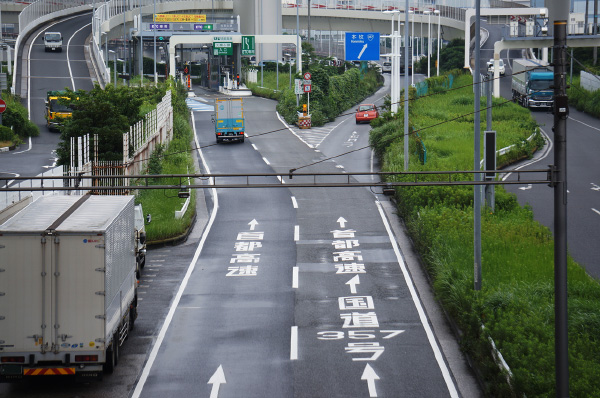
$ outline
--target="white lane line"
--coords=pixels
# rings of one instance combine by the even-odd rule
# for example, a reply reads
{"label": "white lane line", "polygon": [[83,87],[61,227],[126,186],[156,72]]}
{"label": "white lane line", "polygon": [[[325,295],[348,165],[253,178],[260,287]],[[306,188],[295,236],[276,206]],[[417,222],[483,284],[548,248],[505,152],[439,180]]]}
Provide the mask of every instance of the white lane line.
{"label": "white lane line", "polygon": [[291,329],[291,337],[290,356],[290,360],[297,360],[298,358],[298,327],[296,326],[292,326]]}
{"label": "white lane line", "polygon": [[375,202],[387,232],[398,262],[416,308],[418,312],[421,323],[425,331],[431,347],[448,389],[451,397],[459,397],[456,387],[448,369],[446,363],[439,347],[424,310],[421,302],[409,273],[404,259],[401,253],[386,216],[380,202]]}
{"label": "white lane line", "polygon": [[569,115],[568,119],[582,124],[587,127],[595,130],[600,131],[600,128],[598,128],[583,122],[577,119],[575,119],[570,116]]}
{"label": "white lane line", "polygon": [[294,239],[295,241],[299,241],[299,225],[295,225],[294,230]]}
{"label": "white lane line", "polygon": [[26,149],[22,151],[17,152],[13,152],[13,155],[23,153],[31,150],[32,148],[32,139],[33,138],[29,137],[28,142],[28,149]]}
{"label": "white lane line", "polygon": [[[515,169],[516,170],[526,167],[542,160],[546,158],[550,153],[553,147],[553,142],[543,129],[540,128],[540,132],[544,135],[549,144],[548,143],[547,151],[539,158],[523,164]],[[508,173],[502,177],[502,181],[506,181],[506,180],[512,173],[510,172]]]}
{"label": "white lane line", "polygon": [[594,208],[592,208],[592,212],[593,211],[600,215],[600,211]]}
{"label": "white lane line", "polygon": [[268,165],[270,165],[270,163],[264,156],[263,158],[264,162]]}
{"label": "white lane line", "polygon": [[75,36],[76,34],[85,28],[91,25],[91,23],[88,24],[83,26],[79,29],[73,33],[73,34],[69,39],[67,43],[67,50],[66,55],[68,68],[71,80],[73,92],[74,91],[76,90],[75,85],[74,78],[71,67],[71,62],[69,56],[69,50],[71,41]]}
{"label": "white lane line", "polygon": [[251,145],[254,149],[258,151],[258,150],[255,144],[251,144]]}
{"label": "white lane line", "polygon": [[[142,372],[131,398],[139,398],[154,362],[155,361],[165,336],[184,291],[194,270],[199,257],[202,251],[208,235],[215,220],[219,204],[216,189],[212,187],[213,201],[213,206],[210,218],[199,243],[193,258],[183,279],[163,324],[158,335],[154,345]],[[199,154],[207,174],[211,174],[200,148],[195,127],[195,118],[192,112],[192,123],[196,145]],[[214,186],[214,179],[211,177],[210,183]]]}
{"label": "white lane line", "polygon": [[291,196],[292,203],[294,208],[296,209],[298,208],[298,204],[296,199],[295,196]]}
{"label": "white lane line", "polygon": [[299,284],[299,269],[296,265],[293,269],[292,287],[294,288],[298,288]]}

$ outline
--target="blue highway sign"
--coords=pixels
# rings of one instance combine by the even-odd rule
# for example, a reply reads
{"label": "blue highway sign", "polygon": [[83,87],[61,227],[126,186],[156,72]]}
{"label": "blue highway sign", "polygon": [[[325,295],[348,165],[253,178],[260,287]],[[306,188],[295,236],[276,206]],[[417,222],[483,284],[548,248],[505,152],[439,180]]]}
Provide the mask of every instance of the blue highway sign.
{"label": "blue highway sign", "polygon": [[380,36],[379,32],[346,32],[345,41],[345,60],[350,61],[365,61],[370,60],[377,61],[380,57]]}

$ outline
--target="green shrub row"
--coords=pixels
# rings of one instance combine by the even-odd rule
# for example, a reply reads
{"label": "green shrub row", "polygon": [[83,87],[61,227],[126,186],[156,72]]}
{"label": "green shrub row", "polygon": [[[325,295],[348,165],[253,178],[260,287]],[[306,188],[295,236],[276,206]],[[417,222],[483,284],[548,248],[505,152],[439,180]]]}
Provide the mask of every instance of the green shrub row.
{"label": "green shrub row", "polygon": [[580,77],[573,78],[573,83],[567,90],[567,94],[570,106],[574,107],[578,110],[589,114],[598,118],[600,118],[600,90],[593,91],[589,91],[580,86]]}
{"label": "green shrub row", "polygon": [[[484,206],[482,213],[482,289],[475,292],[473,270],[473,186],[398,187],[395,196],[398,209],[433,281],[436,296],[462,332],[461,347],[473,360],[483,378],[486,397],[547,397],[555,395],[553,242],[551,231],[534,220],[531,208],[519,206],[515,196],[497,185],[494,213]],[[410,103],[411,122],[410,131],[417,132],[427,148],[427,163],[423,165],[418,159],[415,140],[410,137],[410,171],[449,170],[472,170],[474,137],[472,79],[469,75],[458,76],[455,86],[465,88],[414,100]],[[569,257],[568,266],[569,321],[569,367],[571,396],[600,397],[600,340],[597,332],[600,326],[600,285]],[[515,104],[496,101],[493,110],[493,127],[497,132],[497,149],[514,145],[513,154],[500,158],[499,163],[507,163],[529,154],[544,142],[529,111]],[[382,162],[382,171],[403,172],[403,130],[402,119],[390,121],[372,130],[371,143]],[[493,340],[511,369],[512,377],[507,380],[506,373],[495,363],[489,338]],[[467,173],[453,176],[455,180],[471,180],[472,176]],[[482,114],[482,132],[485,128],[485,118]],[[468,113],[472,115],[450,121]]]}
{"label": "green shrub row", "polygon": [[24,138],[39,136],[39,128],[30,120],[29,120],[27,108],[21,104],[20,97],[5,92],[2,93],[2,98],[6,103],[6,109],[2,116],[2,125],[11,128],[16,135],[21,139],[26,139]]}

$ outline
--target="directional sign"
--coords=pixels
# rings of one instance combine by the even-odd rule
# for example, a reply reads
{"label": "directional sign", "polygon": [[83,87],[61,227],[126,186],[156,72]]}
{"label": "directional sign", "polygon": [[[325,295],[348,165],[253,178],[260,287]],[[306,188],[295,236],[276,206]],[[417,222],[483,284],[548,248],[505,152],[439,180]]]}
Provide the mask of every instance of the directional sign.
{"label": "directional sign", "polygon": [[379,32],[346,32],[345,41],[345,59],[348,61],[356,61],[354,60],[363,61],[371,60],[375,61],[380,59],[380,36]]}
{"label": "directional sign", "polygon": [[154,22],[197,22],[201,23],[206,22],[206,14],[154,14]]}
{"label": "directional sign", "polygon": [[0,113],[3,113],[6,109],[7,108],[6,103],[4,100],[0,99]]}
{"label": "directional sign", "polygon": [[217,42],[213,43],[213,55],[233,55],[233,43],[231,42]]}
{"label": "directional sign", "polygon": [[194,30],[208,30],[212,31],[214,27],[213,24],[194,24]]}
{"label": "directional sign", "polygon": [[302,85],[303,80],[301,79],[295,79],[295,94],[297,94],[298,95],[303,93],[303,83]]}
{"label": "directional sign", "polygon": [[249,56],[255,55],[255,36],[242,36],[241,43],[241,55],[244,56],[244,55]]}

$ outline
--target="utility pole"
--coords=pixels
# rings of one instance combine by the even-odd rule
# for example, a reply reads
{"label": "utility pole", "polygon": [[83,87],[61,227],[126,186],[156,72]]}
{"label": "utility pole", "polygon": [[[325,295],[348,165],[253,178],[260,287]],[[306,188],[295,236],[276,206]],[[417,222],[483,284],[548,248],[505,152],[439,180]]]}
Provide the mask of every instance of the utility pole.
{"label": "utility pole", "polygon": [[[476,173],[480,170],[480,136],[481,132],[480,123],[480,104],[481,84],[480,61],[480,8],[481,0],[476,0],[475,33],[475,46],[474,55],[475,61],[473,77],[474,81],[474,149],[474,181],[481,181],[482,177],[480,173]],[[482,266],[481,261],[482,257],[481,248],[481,186],[474,184],[474,281],[474,290],[481,290],[482,284]]]}
{"label": "utility pole", "polygon": [[311,7],[311,0],[308,0],[308,8],[307,12],[308,22],[308,28],[307,41],[310,45],[310,30],[311,28],[310,23],[311,13],[310,15]]}
{"label": "utility pole", "polygon": [[556,379],[556,397],[569,397],[568,346],[567,269],[567,199],[566,128],[568,113],[568,99],[566,93],[566,34],[567,20],[554,20],[554,27],[554,128],[554,166],[553,175],[554,201],[554,256],[555,300],[555,357]]}

